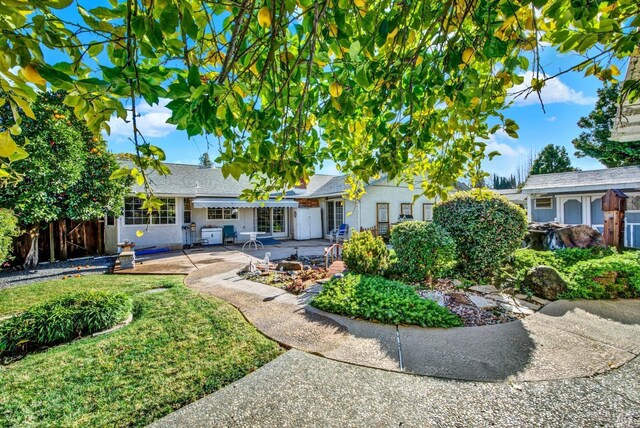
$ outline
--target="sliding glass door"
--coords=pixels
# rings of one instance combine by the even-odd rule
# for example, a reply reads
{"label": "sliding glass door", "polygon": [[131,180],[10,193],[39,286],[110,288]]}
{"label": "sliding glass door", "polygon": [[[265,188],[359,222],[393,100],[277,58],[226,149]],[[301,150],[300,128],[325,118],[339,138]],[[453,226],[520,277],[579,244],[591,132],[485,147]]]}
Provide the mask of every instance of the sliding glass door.
{"label": "sliding glass door", "polygon": [[286,236],[286,207],[279,207],[269,208],[261,207],[256,209],[256,226],[258,232],[263,232],[268,235],[279,236]]}
{"label": "sliding glass door", "polygon": [[326,202],[327,214],[327,231],[331,231],[335,229],[339,229],[340,225],[344,223],[344,205],[343,201],[339,200],[335,200]]}

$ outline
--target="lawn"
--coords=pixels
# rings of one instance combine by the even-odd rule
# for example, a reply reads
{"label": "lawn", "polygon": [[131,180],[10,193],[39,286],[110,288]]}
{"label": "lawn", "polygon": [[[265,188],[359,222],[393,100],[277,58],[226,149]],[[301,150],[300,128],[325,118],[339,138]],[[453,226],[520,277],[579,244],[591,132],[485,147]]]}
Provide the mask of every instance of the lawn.
{"label": "lawn", "polygon": [[[143,426],[244,376],[279,355],[282,351],[275,343],[263,337],[232,307],[214,298],[202,296],[184,287],[181,277],[100,275],[52,281],[0,290],[0,316],[21,311],[32,305],[69,292],[84,290],[116,290],[132,295],[134,303],[134,321],[124,329],[96,338],[86,338],[30,355],[0,369],[0,426]],[[168,291],[150,294],[141,292],[158,287],[171,287]]]}

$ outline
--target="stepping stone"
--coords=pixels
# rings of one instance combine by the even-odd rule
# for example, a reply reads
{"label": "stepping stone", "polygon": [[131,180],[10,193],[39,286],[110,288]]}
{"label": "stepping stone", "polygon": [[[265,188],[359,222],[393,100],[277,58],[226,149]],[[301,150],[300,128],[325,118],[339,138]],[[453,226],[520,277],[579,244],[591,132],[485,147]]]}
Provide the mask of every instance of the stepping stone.
{"label": "stepping stone", "polygon": [[500,303],[510,304],[514,304],[514,301],[512,296],[504,294],[489,294],[485,296],[485,298],[493,300]]}
{"label": "stepping stone", "polygon": [[481,309],[492,309],[497,307],[497,303],[495,301],[486,299],[483,297],[475,295],[468,295],[468,297],[475,306]]}
{"label": "stepping stone", "polygon": [[517,294],[514,296],[518,299],[525,300],[529,299],[527,298],[529,297],[525,294]]}
{"label": "stepping stone", "polygon": [[523,306],[519,306],[511,304],[505,303],[500,303],[500,307],[504,309],[505,311],[517,314],[530,315],[534,313],[535,311],[529,308]]}
{"label": "stepping stone", "polygon": [[544,306],[550,303],[551,303],[551,301],[535,296],[534,296],[530,299],[542,306]]}
{"label": "stepping stone", "polygon": [[423,298],[434,301],[440,306],[445,306],[443,294],[441,292],[437,291],[428,291],[424,290],[419,292],[419,293]]}
{"label": "stepping stone", "polygon": [[541,307],[540,305],[533,303],[532,303],[519,299],[516,298],[515,301],[518,306],[522,307],[526,307],[535,311],[538,311]]}
{"label": "stepping stone", "polygon": [[469,290],[477,292],[483,294],[491,294],[498,293],[498,291],[495,287],[488,285],[477,285],[469,288]]}

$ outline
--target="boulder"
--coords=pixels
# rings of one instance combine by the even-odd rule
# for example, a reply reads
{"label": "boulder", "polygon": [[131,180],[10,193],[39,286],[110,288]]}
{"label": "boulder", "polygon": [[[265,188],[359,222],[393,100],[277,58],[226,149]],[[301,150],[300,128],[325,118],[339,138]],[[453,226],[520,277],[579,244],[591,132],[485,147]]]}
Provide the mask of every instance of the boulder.
{"label": "boulder", "polygon": [[302,271],[304,266],[303,267],[303,263],[296,261],[290,261],[284,260],[286,261],[280,261],[277,266],[275,270],[282,271]]}
{"label": "boulder", "polygon": [[546,223],[533,223],[529,224],[528,233],[525,239],[527,246],[532,249],[539,250],[553,250],[563,248],[581,248],[606,247],[602,234],[598,231],[587,225],[569,225],[552,222]]}
{"label": "boulder", "polygon": [[567,291],[567,285],[558,272],[554,268],[546,266],[537,266],[529,270],[526,275],[523,282],[523,286],[531,290],[536,295],[548,300],[556,300],[560,294]]}

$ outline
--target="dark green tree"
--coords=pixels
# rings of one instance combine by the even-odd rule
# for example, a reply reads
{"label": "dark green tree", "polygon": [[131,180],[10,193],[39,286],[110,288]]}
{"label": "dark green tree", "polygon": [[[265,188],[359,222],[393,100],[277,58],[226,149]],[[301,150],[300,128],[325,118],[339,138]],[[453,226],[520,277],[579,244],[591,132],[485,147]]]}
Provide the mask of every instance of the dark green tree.
{"label": "dark green tree", "polygon": [[11,210],[4,209],[0,209],[0,263],[3,263],[10,258],[13,242],[13,238],[18,235],[19,231],[17,219]]}
{"label": "dark green tree", "polygon": [[568,155],[566,148],[550,144],[543,148],[534,161],[530,173],[531,175],[563,172],[576,171],[576,169],[571,165],[571,161]]}
{"label": "dark green tree", "polygon": [[[109,152],[103,139],[94,135],[62,102],[66,94],[46,92],[39,95],[36,102],[31,105],[35,118],[22,121],[20,134],[14,137],[17,143],[28,151],[28,157],[12,164],[13,169],[22,180],[8,184],[0,192],[0,207],[13,209],[22,228],[31,235],[31,247],[24,264],[24,268],[34,268],[38,262],[38,236],[41,227],[49,222],[61,219],[88,220],[99,218],[107,213],[116,214],[121,210],[124,195],[127,189],[126,180],[111,180],[110,176],[118,167],[114,155]],[[0,132],[6,130],[8,124],[13,124],[13,115],[8,102],[0,108]],[[6,97],[0,93],[0,98]]]}
{"label": "dark green tree", "polygon": [[508,177],[494,174],[492,177],[492,188],[497,190],[502,189],[515,189],[517,186],[516,178],[513,174]]}
{"label": "dark green tree", "polygon": [[213,166],[213,162],[211,160],[208,152],[205,152],[200,156],[199,161],[200,165],[204,167],[210,168]]}
{"label": "dark green tree", "polygon": [[620,142],[610,140],[611,130],[616,119],[620,93],[619,84],[606,85],[597,91],[598,97],[594,110],[588,116],[579,118],[578,125],[584,131],[576,138],[572,142],[576,149],[575,156],[580,157],[592,157],[598,160],[607,167],[615,167],[640,164],[640,141]]}

